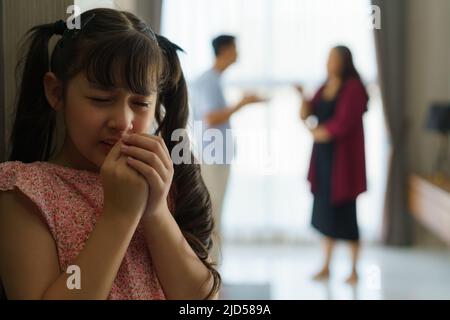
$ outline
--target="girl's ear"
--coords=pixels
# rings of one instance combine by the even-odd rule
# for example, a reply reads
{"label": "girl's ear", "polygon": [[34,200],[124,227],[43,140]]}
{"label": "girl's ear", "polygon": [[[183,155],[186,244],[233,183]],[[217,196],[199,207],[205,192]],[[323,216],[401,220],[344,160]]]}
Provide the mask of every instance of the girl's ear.
{"label": "girl's ear", "polygon": [[46,97],[49,104],[55,111],[61,111],[63,107],[63,89],[61,81],[59,80],[53,72],[47,72],[44,76],[44,88]]}

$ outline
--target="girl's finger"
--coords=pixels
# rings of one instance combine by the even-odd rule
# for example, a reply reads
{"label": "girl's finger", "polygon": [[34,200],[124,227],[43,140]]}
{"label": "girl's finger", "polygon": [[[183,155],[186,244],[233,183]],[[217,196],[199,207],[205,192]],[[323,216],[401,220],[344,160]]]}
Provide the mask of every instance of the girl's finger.
{"label": "girl's finger", "polygon": [[164,187],[164,183],[156,170],[150,166],[143,162],[132,157],[128,157],[127,160],[128,165],[133,168],[144,177],[147,181],[150,187],[155,187],[156,186],[162,189]]}
{"label": "girl's finger", "polygon": [[156,137],[160,138],[157,140],[159,140],[163,147],[166,152],[167,155],[170,160],[171,158],[171,156],[167,146],[164,140],[161,135],[161,133]]}
{"label": "girl's finger", "polygon": [[123,143],[122,140],[119,140],[111,149],[107,155],[105,159],[105,163],[107,161],[116,161],[119,159],[121,155],[120,148]]}
{"label": "girl's finger", "polygon": [[169,150],[168,149],[166,144],[165,144],[164,140],[161,136],[157,136],[147,135],[144,134],[144,136],[146,136],[149,138],[154,140],[160,144],[162,148],[165,153],[166,157],[165,159],[168,161],[169,166],[172,166],[172,161]]}
{"label": "girl's finger", "polygon": [[128,156],[130,156],[154,168],[162,179],[162,180],[166,180],[168,176],[168,171],[164,165],[162,161],[156,153],[135,146],[123,145],[121,148],[122,153]]}
{"label": "girl's finger", "polygon": [[172,162],[170,158],[159,141],[158,142],[158,138],[143,134],[134,134],[124,138],[124,142],[129,145],[133,145],[153,152],[157,154],[163,162],[165,167],[170,170],[172,167]]}

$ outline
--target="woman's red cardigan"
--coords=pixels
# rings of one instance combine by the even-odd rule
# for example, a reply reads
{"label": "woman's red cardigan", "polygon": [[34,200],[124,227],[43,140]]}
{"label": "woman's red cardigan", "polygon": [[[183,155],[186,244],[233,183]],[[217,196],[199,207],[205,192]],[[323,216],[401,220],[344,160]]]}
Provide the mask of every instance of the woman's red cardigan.
{"label": "woman's red cardigan", "polygon": [[[344,83],[338,96],[335,113],[332,118],[322,124],[330,134],[334,143],[334,157],[332,166],[331,189],[331,200],[334,205],[338,205],[356,199],[358,195],[367,190],[364,140],[363,119],[363,115],[367,110],[368,96],[363,84],[359,79],[351,78]],[[313,147],[308,176],[311,186],[312,193],[316,193],[315,164],[315,151]],[[312,108],[316,107],[319,102],[324,85],[317,92],[311,102]]]}

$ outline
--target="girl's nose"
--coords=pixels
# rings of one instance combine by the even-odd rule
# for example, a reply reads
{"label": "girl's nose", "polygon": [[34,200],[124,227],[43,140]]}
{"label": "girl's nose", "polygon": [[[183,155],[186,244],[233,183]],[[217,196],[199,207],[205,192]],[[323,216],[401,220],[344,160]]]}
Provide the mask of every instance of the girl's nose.
{"label": "girl's nose", "polygon": [[108,127],[120,132],[126,132],[132,129],[133,127],[133,113],[129,106],[127,105],[122,104],[121,106],[117,106],[113,112],[109,120]]}

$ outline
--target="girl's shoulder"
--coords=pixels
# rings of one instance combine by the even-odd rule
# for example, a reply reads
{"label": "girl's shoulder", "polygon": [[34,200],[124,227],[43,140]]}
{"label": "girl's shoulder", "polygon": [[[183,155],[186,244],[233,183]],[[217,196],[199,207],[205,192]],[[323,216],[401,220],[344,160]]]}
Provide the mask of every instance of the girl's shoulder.
{"label": "girl's shoulder", "polygon": [[42,190],[49,189],[45,182],[49,174],[45,167],[37,163],[25,163],[18,161],[0,163],[0,208],[2,211],[2,218],[5,219],[6,215],[9,215],[8,221],[13,221],[21,216],[26,216],[21,213],[26,211],[45,219],[48,211],[48,203],[46,195]]}
{"label": "girl's shoulder", "polygon": [[[103,199],[101,180],[98,174],[87,171],[78,170],[46,162],[23,163],[19,161],[0,163],[0,201],[6,199],[15,199],[30,200],[35,206],[40,214],[46,221],[54,235],[58,234],[55,225],[57,221],[64,223],[72,219],[65,219],[71,215],[83,214],[88,221],[94,212],[97,214],[101,210]],[[10,191],[9,194],[5,194],[1,191]]]}
{"label": "girl's shoulder", "polygon": [[29,164],[17,161],[10,162],[5,162],[0,164],[0,190],[3,191],[12,190],[19,185],[28,184],[33,184],[43,176],[47,172],[40,170],[39,166],[34,163]]}
{"label": "girl's shoulder", "polygon": [[100,179],[98,174],[91,172],[78,170],[47,162],[41,162],[25,163],[17,161],[0,163],[0,191],[11,190],[15,187],[28,186],[48,188],[54,183],[60,182],[61,180],[68,181],[75,184],[96,184]]}
{"label": "girl's shoulder", "polygon": [[63,199],[72,198],[72,194],[80,194],[95,195],[101,192],[101,181],[98,174],[91,172],[78,170],[62,166],[47,162],[41,162],[25,163],[17,161],[0,163],[0,191],[8,191],[19,190],[39,206],[43,209],[50,206],[55,208]]}

